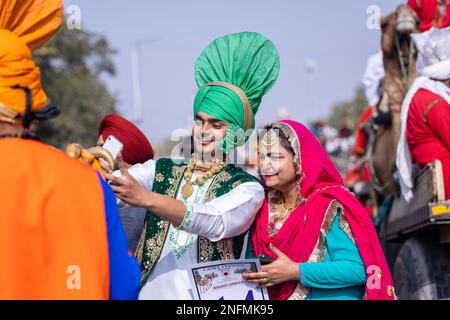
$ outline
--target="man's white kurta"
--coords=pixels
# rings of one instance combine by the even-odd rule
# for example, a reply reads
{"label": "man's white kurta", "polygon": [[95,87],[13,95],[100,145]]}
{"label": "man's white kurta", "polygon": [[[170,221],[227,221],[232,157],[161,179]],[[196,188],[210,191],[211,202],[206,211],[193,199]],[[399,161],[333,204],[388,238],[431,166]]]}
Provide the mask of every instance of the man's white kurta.
{"label": "man's white kurta", "polygon": [[[139,299],[193,299],[191,288],[187,271],[189,266],[197,263],[198,234],[212,241],[235,237],[247,231],[251,225],[264,200],[264,189],[259,183],[249,182],[241,184],[228,193],[206,203],[202,202],[214,177],[207,180],[203,186],[194,186],[194,192],[188,199],[184,200],[180,190],[186,181],[182,179],[176,198],[185,202],[186,206],[190,212],[190,223],[181,230],[170,226],[169,232],[161,253],[160,258],[153,268],[149,278],[140,292]],[[148,190],[152,189],[155,172],[156,160],[151,160],[143,164],[136,165],[129,169],[129,173],[143,186]],[[251,239],[246,238],[244,242],[244,248]],[[193,181],[198,176],[194,173],[192,179]],[[241,259],[245,253],[244,249],[242,253]],[[120,176],[119,171],[114,174]],[[119,202],[119,206],[124,205]]]}

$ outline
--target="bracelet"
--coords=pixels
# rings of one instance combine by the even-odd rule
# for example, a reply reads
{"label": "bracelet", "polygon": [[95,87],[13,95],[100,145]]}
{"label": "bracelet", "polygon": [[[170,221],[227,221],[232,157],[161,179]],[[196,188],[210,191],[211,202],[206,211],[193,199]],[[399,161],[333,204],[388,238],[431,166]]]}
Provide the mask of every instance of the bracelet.
{"label": "bracelet", "polygon": [[182,222],[178,228],[179,229],[184,231],[185,230],[190,226],[192,222],[191,218],[191,214],[193,209],[193,205],[191,204],[187,204],[186,202],[185,207],[186,205],[186,211]]}

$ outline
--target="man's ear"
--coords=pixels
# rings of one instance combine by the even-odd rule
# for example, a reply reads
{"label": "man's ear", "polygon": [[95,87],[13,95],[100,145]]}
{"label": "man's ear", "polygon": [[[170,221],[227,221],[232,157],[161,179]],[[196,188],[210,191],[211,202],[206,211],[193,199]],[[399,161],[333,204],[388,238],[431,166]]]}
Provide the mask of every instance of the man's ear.
{"label": "man's ear", "polygon": [[104,142],[103,136],[104,135],[100,134],[96,143],[97,146],[103,146]]}

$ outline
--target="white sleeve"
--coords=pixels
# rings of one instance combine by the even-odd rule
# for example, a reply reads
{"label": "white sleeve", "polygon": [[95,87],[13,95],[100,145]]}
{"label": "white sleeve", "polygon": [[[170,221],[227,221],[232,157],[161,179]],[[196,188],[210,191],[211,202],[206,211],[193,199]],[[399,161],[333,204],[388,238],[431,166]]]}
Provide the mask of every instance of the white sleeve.
{"label": "white sleeve", "polygon": [[365,95],[369,105],[373,107],[377,105],[380,99],[379,88],[380,83],[381,79],[385,76],[385,72],[383,62],[383,56],[382,52],[377,52],[379,53],[373,55],[369,58],[365,72],[362,81],[365,91]]}
{"label": "white sleeve", "polygon": [[258,211],[262,205],[264,200],[264,189],[259,183],[253,182],[247,182],[238,186],[231,191],[207,203],[187,205],[187,209],[185,219],[180,228],[187,232],[203,236],[214,242],[224,239],[231,238],[244,233],[250,228]]}
{"label": "white sleeve", "polygon": [[[128,171],[133,178],[137,180],[139,184],[148,190],[152,190],[156,167],[156,160],[149,160],[143,164],[137,164],[129,168]],[[124,207],[127,204],[118,199],[117,203],[120,208]],[[118,170],[113,172],[113,175],[117,177],[121,177],[120,170]]]}

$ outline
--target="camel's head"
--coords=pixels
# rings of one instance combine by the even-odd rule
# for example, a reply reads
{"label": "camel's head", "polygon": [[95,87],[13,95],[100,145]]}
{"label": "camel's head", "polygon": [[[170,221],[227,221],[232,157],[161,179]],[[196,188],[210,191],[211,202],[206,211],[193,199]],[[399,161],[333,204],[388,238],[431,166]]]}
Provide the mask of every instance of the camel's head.
{"label": "camel's head", "polygon": [[403,5],[398,6],[395,12],[388,16],[381,19],[381,26],[384,31],[388,29],[395,31],[399,35],[408,36],[412,33],[419,31],[420,20],[417,14],[406,4],[401,4]]}
{"label": "camel's head", "polygon": [[409,64],[410,35],[413,33],[419,32],[420,21],[416,13],[408,6],[403,4],[398,7],[393,13],[381,19],[382,37],[382,47],[384,58],[395,58],[398,54],[399,49],[396,45],[397,39],[400,45],[400,48],[403,53],[403,58],[406,64]]}
{"label": "camel's head", "polygon": [[420,21],[418,16],[408,5],[402,4],[397,8],[396,13],[397,17],[396,24],[396,29],[398,33],[403,34],[410,34],[418,31]]}

